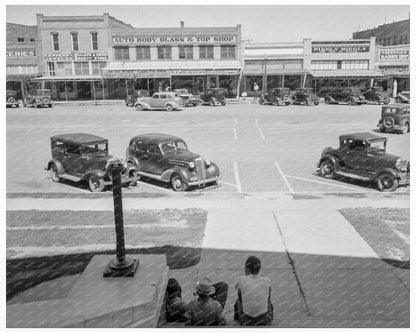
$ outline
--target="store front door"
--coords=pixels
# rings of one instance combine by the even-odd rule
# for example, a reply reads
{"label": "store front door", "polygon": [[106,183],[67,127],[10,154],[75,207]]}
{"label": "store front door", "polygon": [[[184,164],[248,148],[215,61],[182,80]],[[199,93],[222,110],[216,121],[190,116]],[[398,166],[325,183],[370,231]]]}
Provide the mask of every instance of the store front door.
{"label": "store front door", "polygon": [[81,99],[90,99],[92,98],[91,94],[91,90],[92,88],[90,82],[86,81],[79,81],[81,82],[77,82],[78,92],[78,98]]}
{"label": "store front door", "polygon": [[197,93],[199,94],[204,92],[205,83],[204,81],[204,77],[197,77],[197,81],[196,79],[197,85]]}
{"label": "store front door", "polygon": [[217,76],[207,76],[207,88],[216,88],[218,87]]}

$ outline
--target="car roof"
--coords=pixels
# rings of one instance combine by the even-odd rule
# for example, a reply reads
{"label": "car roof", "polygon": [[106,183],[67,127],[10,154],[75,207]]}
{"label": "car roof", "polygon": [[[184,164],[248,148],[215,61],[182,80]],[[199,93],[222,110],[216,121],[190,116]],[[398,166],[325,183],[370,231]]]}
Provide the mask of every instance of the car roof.
{"label": "car roof", "polygon": [[80,145],[85,144],[90,144],[103,141],[108,142],[108,140],[99,136],[94,135],[85,133],[67,133],[69,134],[64,134],[56,135],[51,137],[51,141],[61,140],[67,142],[67,143],[80,144]]}
{"label": "car roof", "polygon": [[382,109],[391,108],[395,108],[399,109],[404,108],[409,108],[410,110],[410,105],[408,104],[387,104],[389,105],[384,105],[383,104]]}
{"label": "car roof", "polygon": [[158,143],[171,140],[174,141],[179,140],[183,141],[182,139],[176,136],[168,134],[160,133],[146,133],[144,134],[140,134],[133,137],[130,141],[142,140],[147,142],[148,143],[158,144]]}
{"label": "car roof", "polygon": [[355,140],[370,141],[374,141],[387,140],[387,138],[370,133],[366,132],[362,132],[364,133],[356,133],[340,135],[340,140],[349,139]]}

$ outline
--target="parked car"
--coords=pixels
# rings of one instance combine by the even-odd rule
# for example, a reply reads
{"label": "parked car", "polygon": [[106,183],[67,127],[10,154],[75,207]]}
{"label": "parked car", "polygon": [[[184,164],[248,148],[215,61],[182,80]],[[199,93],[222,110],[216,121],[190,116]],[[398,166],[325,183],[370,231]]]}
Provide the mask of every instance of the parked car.
{"label": "parked car", "polygon": [[292,96],[292,103],[295,104],[301,104],[310,105],[314,104],[315,105],[319,105],[320,100],[318,96],[317,95],[313,93],[313,89],[311,88],[297,88]]}
{"label": "parked car", "polygon": [[181,99],[182,97],[185,106],[187,107],[190,106],[197,106],[200,104],[200,100],[199,96],[196,96],[190,93],[188,89],[184,88],[180,88],[182,89],[175,89],[174,92],[176,92]]}
{"label": "parked car", "polygon": [[50,108],[53,106],[53,101],[51,95],[51,90],[49,89],[34,89],[36,90],[31,90],[27,96],[25,98],[23,104],[25,106],[32,106],[36,108],[38,107],[42,107],[46,106]]}
{"label": "parked car", "polygon": [[220,105],[225,106],[226,104],[226,98],[227,90],[224,88],[209,88],[200,95],[200,100],[202,105],[208,105],[213,106]]}
{"label": "parked car", "polygon": [[138,98],[146,97],[150,96],[148,91],[146,90],[135,90],[131,95],[127,95],[125,102],[126,106],[134,106]]}
{"label": "parked car", "polygon": [[381,118],[377,125],[381,132],[398,131],[404,134],[410,131],[410,105],[400,105],[394,104],[392,105],[382,106],[381,114]]}
{"label": "parked car", "polygon": [[[107,171],[106,167],[108,162],[114,159],[113,155],[108,154],[108,140],[95,135],[83,133],[72,133],[68,134],[57,135],[50,137],[52,158],[48,163],[45,169],[50,171],[52,181],[58,182],[64,179],[79,183],[83,181],[88,183],[90,191],[95,192],[100,192],[104,190],[105,186],[112,184],[111,175]],[[138,177],[137,176],[136,167],[131,163],[126,165],[121,178],[121,182],[131,185],[136,185]]]}
{"label": "parked car", "polygon": [[324,101],[328,104],[339,104],[339,102],[343,102],[348,104],[351,105],[357,105],[366,104],[367,102],[361,92],[358,88],[336,88],[326,94]]}
{"label": "parked car", "polygon": [[214,163],[204,158],[197,154],[190,152],[185,142],[180,138],[172,135],[157,133],[149,133],[135,136],[130,140],[129,145],[126,150],[126,161],[137,168],[138,175],[164,182],[170,183],[174,191],[184,191],[191,187],[202,187],[209,183],[215,184],[220,178],[220,172],[218,166]]}
{"label": "parked car", "polygon": [[410,92],[406,91],[407,92],[403,91],[397,95],[395,99],[396,103],[410,103]]}
{"label": "parked car", "polygon": [[290,89],[288,88],[274,88],[270,90],[266,94],[262,94],[259,99],[259,104],[264,105],[287,105],[291,104],[291,98]]}
{"label": "parked car", "polygon": [[12,90],[6,90],[6,107],[19,107],[19,102],[17,96],[17,92]]}
{"label": "parked car", "polygon": [[410,182],[410,164],[408,160],[399,156],[393,155],[386,152],[386,146],[387,138],[369,133],[354,133],[339,136],[339,148],[328,147],[323,150],[319,161],[317,165],[321,176],[327,178],[333,178],[340,176],[364,181],[375,182],[380,191],[395,191],[399,185],[408,185]]}
{"label": "parked car", "polygon": [[376,103],[377,104],[387,104],[390,102],[390,98],[388,97],[388,93],[385,91],[383,91],[383,87],[375,86],[371,87],[370,87],[363,92],[362,94],[365,98],[367,101]]}
{"label": "parked car", "polygon": [[181,110],[184,105],[183,100],[174,92],[158,92],[154,93],[152,97],[148,97],[138,98],[134,106],[137,111],[146,110],[165,110],[170,111],[177,110]]}

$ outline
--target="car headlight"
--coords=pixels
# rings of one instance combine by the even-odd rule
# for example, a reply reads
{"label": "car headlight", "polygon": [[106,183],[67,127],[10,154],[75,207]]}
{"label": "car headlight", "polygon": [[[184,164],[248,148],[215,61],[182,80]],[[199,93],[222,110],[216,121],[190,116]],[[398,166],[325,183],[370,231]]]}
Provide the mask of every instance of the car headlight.
{"label": "car headlight", "polygon": [[188,165],[190,169],[193,169],[195,167],[195,163],[191,161],[192,162],[188,162]]}
{"label": "car headlight", "polygon": [[206,159],[205,162],[206,166],[209,167],[211,163],[210,160]]}
{"label": "car headlight", "polygon": [[401,171],[406,171],[408,167],[408,163],[407,159],[401,157],[396,161],[395,166],[395,168]]}

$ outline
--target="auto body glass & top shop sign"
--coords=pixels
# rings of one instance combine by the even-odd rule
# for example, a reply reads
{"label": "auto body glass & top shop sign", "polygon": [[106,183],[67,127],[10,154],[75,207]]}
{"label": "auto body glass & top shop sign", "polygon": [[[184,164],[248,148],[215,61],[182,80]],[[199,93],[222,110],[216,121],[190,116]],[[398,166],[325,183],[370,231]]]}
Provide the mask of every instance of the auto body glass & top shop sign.
{"label": "auto body glass & top shop sign", "polygon": [[112,39],[113,45],[140,45],[163,44],[187,44],[192,43],[215,44],[222,44],[237,43],[237,35],[188,35],[180,36],[176,35],[174,36],[123,36],[117,37],[113,36]]}
{"label": "auto body glass & top shop sign", "polygon": [[107,54],[99,53],[85,53],[65,52],[61,52],[59,53],[48,53],[44,54],[44,60],[47,61],[82,61],[97,60],[95,61],[102,60],[108,60],[108,56]]}
{"label": "auto body glass & top shop sign", "polygon": [[362,53],[369,52],[371,46],[367,45],[351,45],[329,46],[324,46],[320,45],[322,46],[312,46],[312,53]]}

